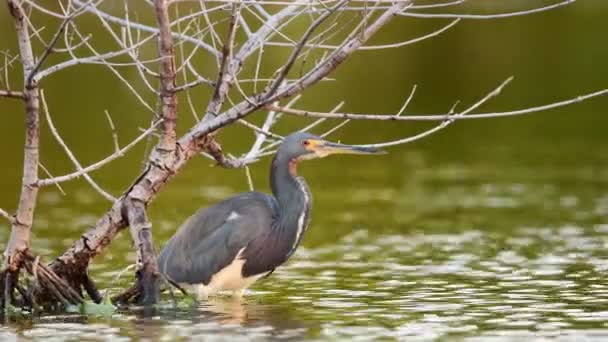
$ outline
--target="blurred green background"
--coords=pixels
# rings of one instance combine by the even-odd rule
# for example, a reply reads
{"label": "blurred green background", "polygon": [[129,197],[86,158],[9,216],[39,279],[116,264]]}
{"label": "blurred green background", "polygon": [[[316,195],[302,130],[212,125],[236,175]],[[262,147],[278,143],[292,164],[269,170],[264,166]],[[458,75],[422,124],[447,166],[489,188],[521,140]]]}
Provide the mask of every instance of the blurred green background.
{"label": "blurred green background", "polygon": [[[304,241],[304,248],[328,247],[359,228],[380,239],[383,234],[448,233],[472,229],[505,234],[522,227],[553,227],[571,224],[588,228],[606,221],[605,193],[608,182],[607,96],[567,107],[525,116],[457,122],[447,129],[415,143],[389,149],[390,155],[371,158],[339,157],[308,163],[300,168],[315,196],[313,223]],[[360,113],[396,113],[414,85],[419,87],[407,113],[443,113],[459,100],[463,109],[511,75],[516,77],[501,95],[478,110],[485,112],[518,109],[562,100],[608,87],[608,45],[605,40],[608,29],[608,3],[604,0],[580,0],[552,11],[520,17],[492,20],[465,20],[442,35],[412,46],[380,51],[360,51],[331,76],[337,81],[322,83],[307,91],[296,107],[326,111],[345,100],[344,111]],[[110,132],[103,110],[111,112],[122,144],[139,134],[138,128],[146,126],[151,116],[105,67],[87,64],[54,75],[42,83],[57,128],[84,166],[100,159],[113,150]],[[211,161],[201,158],[191,162],[161,193],[150,209],[159,247],[191,212],[235,193],[248,190],[244,171],[210,167]],[[80,180],[62,185],[68,196],[63,196],[52,186],[41,191],[34,229],[34,246],[49,259],[64,249],[111,205]],[[13,211],[18,199],[22,167],[23,107],[20,101],[0,98],[2,165],[0,169],[0,207]],[[428,123],[352,122],[331,137],[347,143],[372,143],[410,135],[429,127]],[[92,176],[116,196],[139,174],[144,156],[144,144]],[[370,43],[389,43],[428,33],[448,23],[445,19],[417,19],[397,18]],[[96,262],[93,271],[106,282],[133,258],[126,233]],[[471,1],[454,11],[481,14],[521,10],[555,3],[541,0]],[[56,176],[71,171],[71,164],[50,135],[46,122],[42,124],[41,162]],[[255,137],[251,132],[235,127],[224,130],[219,136],[227,151],[236,154],[246,151]],[[6,6],[0,6],[0,50],[16,51],[16,40]],[[268,158],[251,168],[256,189],[267,192]],[[185,97],[180,96],[180,132],[184,132],[193,122]],[[200,113],[206,104],[209,89],[200,87],[192,91],[193,103]],[[277,130],[284,135],[310,121],[290,117]],[[149,20],[151,13],[146,5],[132,2],[142,19]],[[20,68],[11,68],[12,88],[19,89]],[[0,220],[0,247],[8,235],[9,226]],[[95,33],[96,19],[89,15],[83,24]],[[50,37],[57,22],[51,21],[41,34]],[[251,117],[259,124],[266,115],[258,112]],[[119,2],[110,2],[110,7],[122,8]],[[127,74],[136,80],[135,70]],[[565,205],[574,201],[575,208]]]}
{"label": "blurred green background", "polygon": [[[378,51],[360,51],[331,76],[337,81],[322,83],[307,91],[296,107],[326,111],[345,100],[344,110],[359,113],[395,113],[415,84],[418,90],[408,109],[408,113],[443,113],[459,100],[463,109],[513,74],[515,79],[498,98],[492,100],[478,111],[502,111],[549,103],[608,87],[608,46],[602,39],[608,27],[608,4],[600,0],[580,0],[568,6],[533,15],[495,20],[465,20],[438,37],[408,47]],[[321,189],[333,194],[328,198],[318,195],[319,211],[346,189],[368,185],[381,184],[397,191],[417,173],[416,163],[435,165],[466,164],[482,161],[490,166],[488,177],[509,177],[504,167],[520,167],[530,171],[524,177],[543,178],[538,168],[545,166],[552,170],[567,166],[605,165],[608,156],[602,152],[608,145],[606,137],[608,98],[599,98],[580,104],[526,116],[460,122],[424,140],[390,149],[388,156],[374,159],[335,158],[301,167],[315,194]],[[82,65],[52,75],[42,83],[56,127],[84,166],[94,162],[111,152],[113,148],[109,126],[103,111],[108,110],[114,119],[122,145],[140,133],[137,128],[146,127],[151,115],[109,70],[99,65]],[[61,235],[62,239],[71,240],[67,231],[80,232],[110,205],[91,192],[83,180],[63,184],[68,196],[61,196],[53,186],[43,190],[35,224],[36,237]],[[179,196],[181,189],[227,189],[209,200],[216,200],[232,192],[245,191],[247,187],[243,171],[210,167],[210,160],[196,159],[163,192],[151,209],[152,217],[159,220],[175,215],[181,218],[205,203]],[[23,107],[18,100],[1,99],[2,126],[3,166],[0,170],[0,207],[13,211],[18,198],[22,165]],[[352,122],[332,137],[348,143],[372,143],[410,135],[429,127],[428,123]],[[126,156],[94,174],[94,178],[116,196],[127,187],[141,169],[145,144],[141,144]],[[416,19],[398,18],[369,43],[376,44],[400,41],[433,31],[448,23],[446,19]],[[42,121],[41,162],[55,175],[71,172],[72,165],[50,134],[47,124]],[[453,11],[479,14],[515,11],[547,5],[552,1],[471,1]],[[84,203],[90,204],[87,219],[59,234],[55,229],[57,222],[45,219],[45,214],[59,207],[80,213]],[[235,127],[222,131],[220,138],[227,151],[236,154],[246,151],[255,137],[250,131]],[[4,5],[0,10],[0,50],[17,52],[11,19]],[[80,22],[84,32],[92,33],[102,51],[114,49],[92,15],[85,15]],[[267,190],[268,158],[251,168],[257,189]],[[40,34],[48,40],[54,32],[57,22],[34,12],[33,21],[44,27]],[[180,132],[184,132],[193,122],[185,97],[180,95]],[[202,113],[211,89],[202,86],[192,92],[193,105]],[[131,3],[132,11],[144,22],[153,24],[152,14],[144,3]],[[289,117],[278,127],[279,133],[286,134],[310,121]],[[17,64],[9,71],[13,89],[19,89],[21,69]],[[107,2],[105,9],[118,14],[122,8],[120,2]],[[289,50],[279,48],[270,58],[285,57]],[[137,85],[137,73],[131,68],[125,74]],[[262,122],[265,112],[252,115],[253,121]],[[153,94],[142,92],[151,105],[155,105]],[[154,59],[154,45],[147,45],[147,53]],[[594,181],[605,182],[607,178],[597,176]],[[316,132],[332,126],[329,122]],[[45,196],[54,198],[45,203]]]}
{"label": "blurred green background", "polygon": [[[571,5],[547,12],[527,16],[494,20],[465,20],[439,37],[402,48],[379,51],[360,51],[332,75],[337,81],[322,83],[307,91],[296,107],[327,111],[341,101],[345,101],[344,111],[363,113],[395,113],[415,84],[418,89],[407,113],[443,113],[459,100],[463,109],[511,75],[516,77],[502,94],[478,111],[502,111],[549,103],[608,87],[608,45],[602,41],[608,26],[608,4],[600,0],[580,0]],[[301,168],[316,194],[321,189],[336,195],[317,195],[320,210],[350,187],[381,184],[397,191],[417,173],[416,162],[432,165],[469,164],[480,160],[489,165],[488,178],[510,177],[503,168],[520,167],[530,171],[522,177],[541,178],[540,166],[559,171],[561,167],[605,165],[608,156],[602,152],[608,145],[606,137],[608,98],[598,98],[581,104],[526,116],[458,122],[449,128],[414,144],[391,148],[388,156],[374,159],[336,158],[310,164]],[[120,141],[124,144],[139,133],[138,129],[147,125],[151,116],[111,72],[99,65],[82,65],[53,75],[42,83],[56,127],[84,166],[98,160],[113,150],[109,127],[103,111],[108,109],[116,124]],[[91,192],[83,180],[63,184],[68,196],[61,196],[53,186],[42,190],[34,237],[49,236],[70,240],[69,231],[80,232],[110,205]],[[179,196],[181,189],[227,189],[209,200],[216,200],[229,193],[247,190],[244,171],[213,168],[209,160],[200,158],[191,163],[163,192],[151,209],[153,219],[163,220],[174,215],[181,218],[205,203]],[[23,107],[18,100],[1,99],[2,129],[0,144],[3,148],[3,166],[0,170],[0,207],[13,211],[18,198],[22,165]],[[334,139],[350,143],[372,143],[410,135],[430,126],[426,123],[353,122],[333,135]],[[141,170],[145,143],[126,156],[94,174],[94,179],[117,196]],[[443,19],[414,19],[398,18],[370,43],[375,44],[405,40],[434,30],[449,22]],[[42,122],[41,162],[55,175],[71,172],[72,165],[50,134],[47,123]],[[551,1],[471,1],[454,11],[479,14],[514,11],[546,5]],[[235,154],[246,151],[255,136],[241,128],[229,128],[219,136],[227,151]],[[56,221],[45,218],[45,214],[58,207],[81,214],[83,204],[89,204],[85,220],[58,233]],[[11,19],[4,5],[0,10],[0,50],[17,51]],[[90,30],[102,48],[112,49],[94,17],[89,15],[82,18],[83,31]],[[267,189],[267,159],[252,168],[256,189]],[[180,133],[194,123],[184,96],[180,96]],[[191,93],[195,107],[202,112],[211,90],[200,86]],[[58,23],[35,13],[32,21],[40,17],[39,25],[49,25],[40,33],[48,40]],[[154,20],[146,4],[131,3],[132,9],[145,23]],[[282,135],[302,126],[307,120],[288,118],[278,129]],[[19,89],[21,69],[15,65],[10,72],[12,88]],[[122,7],[119,2],[109,2],[106,9],[119,13]],[[252,118],[259,123],[265,113],[255,113]],[[136,71],[126,72],[130,80],[137,80]],[[606,178],[598,174],[594,181],[604,184]],[[143,95],[154,106],[153,95]],[[153,59],[153,45],[147,49]],[[283,48],[278,56],[288,53]]]}

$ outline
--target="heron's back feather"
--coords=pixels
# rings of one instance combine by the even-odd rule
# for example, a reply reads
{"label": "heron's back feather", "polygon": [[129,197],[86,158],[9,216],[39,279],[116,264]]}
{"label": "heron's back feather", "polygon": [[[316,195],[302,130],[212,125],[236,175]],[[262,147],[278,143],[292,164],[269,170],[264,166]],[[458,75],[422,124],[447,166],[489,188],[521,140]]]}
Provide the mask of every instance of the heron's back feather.
{"label": "heron's back feather", "polygon": [[258,192],[247,192],[221,202],[211,207],[202,209],[189,218],[179,229],[177,233],[170,239],[161,252],[158,259],[160,270],[173,281],[178,283],[201,284],[208,284],[211,280],[212,276],[233,262],[238,252],[257,236],[263,235],[272,227],[277,211],[276,201],[271,196]]}

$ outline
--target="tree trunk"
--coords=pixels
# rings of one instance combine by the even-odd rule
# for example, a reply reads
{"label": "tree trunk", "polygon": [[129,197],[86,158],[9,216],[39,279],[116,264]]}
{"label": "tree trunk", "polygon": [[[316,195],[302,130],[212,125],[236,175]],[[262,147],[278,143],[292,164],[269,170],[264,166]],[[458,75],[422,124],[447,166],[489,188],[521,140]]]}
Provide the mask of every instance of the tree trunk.
{"label": "tree trunk", "polygon": [[13,16],[18,40],[21,61],[23,66],[24,84],[23,99],[25,103],[26,115],[26,134],[24,148],[24,156],[22,186],[18,207],[11,229],[11,235],[4,254],[4,263],[2,272],[3,296],[5,305],[11,299],[13,290],[25,255],[29,249],[31,232],[38,191],[37,183],[38,179],[39,148],[39,91],[37,85],[29,77],[35,68],[35,64],[25,14],[19,4],[13,0],[9,0],[8,4],[11,15]]}

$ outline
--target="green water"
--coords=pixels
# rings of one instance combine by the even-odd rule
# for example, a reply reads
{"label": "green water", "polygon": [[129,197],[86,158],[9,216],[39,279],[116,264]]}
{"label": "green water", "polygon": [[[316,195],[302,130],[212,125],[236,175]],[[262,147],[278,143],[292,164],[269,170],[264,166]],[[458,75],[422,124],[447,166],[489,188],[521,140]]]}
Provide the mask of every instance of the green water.
{"label": "green water", "polygon": [[[301,246],[289,262],[271,276],[257,283],[242,301],[222,296],[203,303],[173,308],[169,295],[152,317],[135,310],[102,315],[61,314],[8,322],[0,328],[0,338],[73,340],[92,339],[151,339],[266,340],[271,339],[366,340],[376,339],[417,341],[440,340],[497,341],[552,339],[563,341],[608,340],[608,143],[607,98],[532,116],[460,123],[415,144],[390,149],[388,155],[369,157],[342,156],[304,163],[299,170],[306,177],[314,197],[312,223]],[[608,87],[608,47],[605,43],[608,7],[602,0],[580,0],[572,6],[536,16],[491,22],[466,22],[441,37],[410,48],[379,53],[363,52],[340,70],[337,82],[320,86],[307,93],[301,105],[325,111],[343,99],[349,111],[395,112],[414,84],[420,89],[409,110],[418,113],[443,112],[459,99],[468,104],[512,74],[517,78],[501,96],[484,107],[484,111],[512,109],[549,102]],[[113,149],[102,109],[112,111],[123,143],[138,133],[137,127],[146,125],[148,115],[117,82],[97,67],[85,67],[47,80],[47,95],[58,128],[84,164],[96,161]],[[156,243],[160,247],[192,212],[248,188],[243,171],[212,168],[208,160],[194,160],[162,193],[150,207]],[[40,193],[32,247],[48,261],[65,249],[110,206],[82,181],[64,184],[67,197],[51,186]],[[13,210],[18,196],[21,167],[22,110],[18,102],[0,99],[2,163],[0,170],[0,208]],[[91,266],[91,273],[100,287],[113,295],[131,283],[132,272],[115,281],[117,274],[135,259],[128,234],[122,233]],[[427,124],[352,123],[332,138],[349,143],[368,143],[415,133]],[[130,183],[140,169],[144,146],[93,176],[115,196]],[[43,125],[42,162],[56,174],[68,172],[71,166]],[[230,152],[242,152],[253,137],[239,128],[226,130],[221,138]],[[393,24],[378,42],[402,31],[426,32],[437,24],[410,20],[401,26]],[[0,6],[0,49],[15,48],[5,7]],[[252,167],[256,190],[267,191],[267,159]],[[277,130],[284,134],[305,122],[293,118]],[[6,241],[10,227],[0,220],[0,242]],[[187,112],[180,122],[182,131],[192,122]],[[99,85],[79,86],[93,76]],[[522,1],[504,1],[519,9]],[[199,96],[194,102],[202,106],[206,98]]]}

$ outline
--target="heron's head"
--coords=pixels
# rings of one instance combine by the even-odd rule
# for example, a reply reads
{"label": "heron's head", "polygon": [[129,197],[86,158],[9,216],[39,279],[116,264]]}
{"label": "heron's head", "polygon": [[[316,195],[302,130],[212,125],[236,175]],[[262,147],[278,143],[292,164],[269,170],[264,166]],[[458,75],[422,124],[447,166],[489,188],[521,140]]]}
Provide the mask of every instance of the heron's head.
{"label": "heron's head", "polygon": [[384,154],[385,152],[377,148],[369,147],[354,146],[329,142],[319,137],[309,133],[303,132],[296,132],[287,136],[284,140],[278,151],[278,155],[282,155],[291,161],[298,161],[321,158],[334,154]]}

